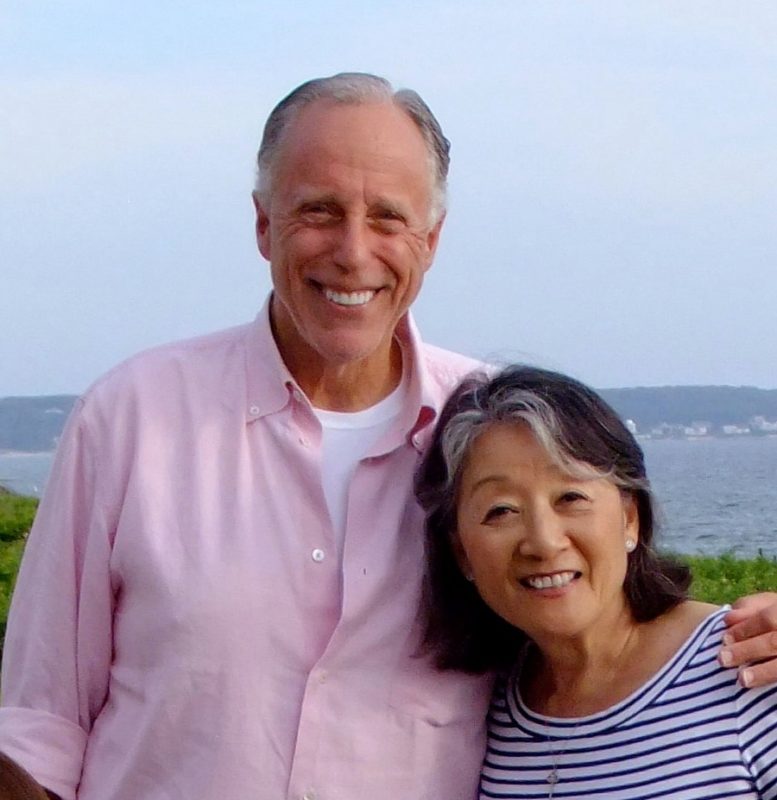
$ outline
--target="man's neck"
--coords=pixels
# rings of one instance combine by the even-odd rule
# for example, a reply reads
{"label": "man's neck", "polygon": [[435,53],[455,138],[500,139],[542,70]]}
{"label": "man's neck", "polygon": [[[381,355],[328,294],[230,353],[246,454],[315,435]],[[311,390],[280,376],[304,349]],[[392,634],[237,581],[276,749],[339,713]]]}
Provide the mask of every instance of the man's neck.
{"label": "man's neck", "polygon": [[400,384],[402,373],[402,355],[398,343],[394,342],[387,357],[379,360],[374,358],[338,365],[314,363],[304,364],[287,365],[312,405],[318,409],[345,412],[355,412],[371,407],[387,397]]}

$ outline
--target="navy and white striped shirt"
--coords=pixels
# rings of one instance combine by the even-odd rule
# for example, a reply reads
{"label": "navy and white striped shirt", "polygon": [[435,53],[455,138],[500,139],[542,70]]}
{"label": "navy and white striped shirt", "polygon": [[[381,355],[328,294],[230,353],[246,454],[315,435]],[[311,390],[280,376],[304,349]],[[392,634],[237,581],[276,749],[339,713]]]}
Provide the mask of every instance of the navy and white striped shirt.
{"label": "navy and white striped shirt", "polygon": [[[757,798],[777,798],[777,685],[747,691],[736,684],[736,670],[722,668],[716,660],[724,627],[724,608],[703,621],[676,655],[650,681],[626,699],[604,711],[581,718],[551,718],[534,713],[523,704],[518,689],[518,669],[497,687],[489,716],[489,740],[481,779],[480,798],[599,798],[609,800],[711,800]],[[556,761],[559,781],[554,786],[547,780]]]}

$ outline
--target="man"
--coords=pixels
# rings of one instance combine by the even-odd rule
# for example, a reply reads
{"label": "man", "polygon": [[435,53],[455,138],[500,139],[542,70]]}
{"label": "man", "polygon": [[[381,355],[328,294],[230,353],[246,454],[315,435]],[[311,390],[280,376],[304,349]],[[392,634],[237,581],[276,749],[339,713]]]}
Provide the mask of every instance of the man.
{"label": "man", "polygon": [[[259,250],[270,262],[274,293],[253,325],[144,353],[113,371],[87,392],[70,420],[25,557],[9,630],[0,716],[0,746],[62,800],[135,800],[276,798],[360,799],[473,798],[481,761],[488,679],[436,672],[417,653],[415,618],[422,568],[421,515],[412,498],[412,473],[444,396],[476,362],[422,344],[407,312],[434,257],[443,221],[449,145],[423,100],[370,75],[343,75],[303,84],[274,110],[264,131],[255,201]],[[758,632],[771,629],[764,614],[749,623]]]}

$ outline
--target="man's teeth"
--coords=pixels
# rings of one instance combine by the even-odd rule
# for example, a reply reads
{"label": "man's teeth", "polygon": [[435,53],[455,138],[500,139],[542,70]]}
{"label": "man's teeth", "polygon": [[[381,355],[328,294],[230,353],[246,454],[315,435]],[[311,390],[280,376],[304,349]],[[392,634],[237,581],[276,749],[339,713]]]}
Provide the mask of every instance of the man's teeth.
{"label": "man's teeth", "polygon": [[326,288],[325,293],[326,298],[331,301],[340,305],[351,306],[362,305],[368,303],[375,295],[375,290],[369,290],[353,292],[337,292]]}
{"label": "man's teeth", "polygon": [[575,578],[575,572],[567,572],[555,573],[552,575],[536,576],[532,576],[525,579],[526,583],[532,588],[536,589],[559,588],[568,585]]}

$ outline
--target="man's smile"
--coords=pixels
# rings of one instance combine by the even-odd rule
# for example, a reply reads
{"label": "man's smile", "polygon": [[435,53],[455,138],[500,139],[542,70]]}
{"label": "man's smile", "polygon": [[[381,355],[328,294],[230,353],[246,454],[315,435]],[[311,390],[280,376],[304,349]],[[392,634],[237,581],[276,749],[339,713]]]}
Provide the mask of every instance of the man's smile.
{"label": "man's smile", "polygon": [[348,306],[357,306],[364,305],[370,301],[376,294],[376,290],[364,290],[347,292],[343,291],[338,291],[328,288],[324,288],[324,294],[327,299],[339,305]]}

